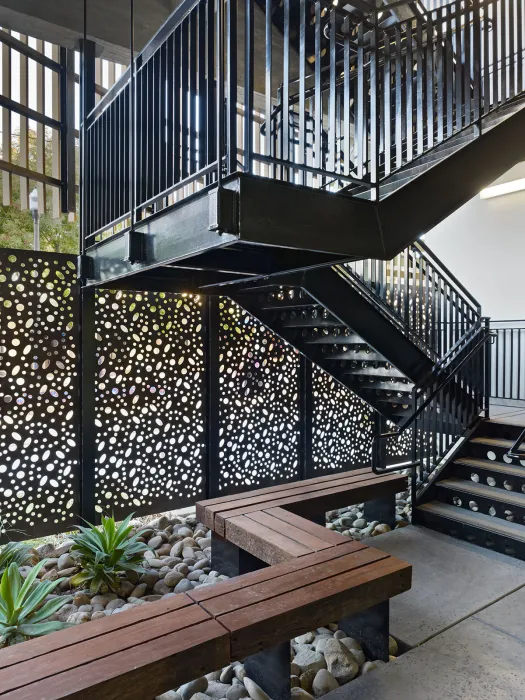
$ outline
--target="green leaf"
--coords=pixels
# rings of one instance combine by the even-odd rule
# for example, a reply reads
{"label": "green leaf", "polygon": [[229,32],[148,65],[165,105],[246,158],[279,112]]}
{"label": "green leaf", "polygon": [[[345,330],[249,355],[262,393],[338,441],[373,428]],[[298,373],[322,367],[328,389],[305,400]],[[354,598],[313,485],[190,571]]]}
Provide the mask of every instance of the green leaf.
{"label": "green leaf", "polygon": [[70,582],[72,587],[77,587],[88,581],[91,577],[90,573],[86,571],[83,571],[78,573],[71,577]]}
{"label": "green leaf", "polygon": [[16,588],[16,576],[20,577],[17,565],[12,562],[2,576],[0,583],[0,595],[6,607],[8,618],[14,613],[16,596],[17,597],[19,588]]}
{"label": "green leaf", "polygon": [[65,623],[54,621],[51,622],[34,624],[23,624],[18,626],[18,632],[24,636],[35,637],[45,635],[51,632],[60,630],[65,627]]}
{"label": "green leaf", "polygon": [[47,601],[43,606],[34,613],[29,615],[27,618],[28,623],[34,624],[42,621],[49,617],[61,609],[66,604],[72,600],[72,596],[61,596],[58,598]]}
{"label": "green leaf", "polygon": [[33,585],[40,571],[45,564],[47,560],[44,559],[31,569],[22,586],[16,601],[16,607],[21,607],[24,599]]}

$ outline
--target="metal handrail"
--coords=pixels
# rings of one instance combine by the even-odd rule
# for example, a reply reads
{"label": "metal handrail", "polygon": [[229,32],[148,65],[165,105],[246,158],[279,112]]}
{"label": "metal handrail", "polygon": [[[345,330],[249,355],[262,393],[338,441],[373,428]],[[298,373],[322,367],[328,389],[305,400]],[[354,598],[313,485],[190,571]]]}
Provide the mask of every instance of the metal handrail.
{"label": "metal handrail", "polygon": [[[483,327],[479,327],[478,332],[484,335],[469,352],[457,365],[438,385],[426,398],[423,402],[405,421],[402,425],[386,433],[376,434],[372,440],[372,471],[377,474],[382,474],[396,471],[408,468],[406,463],[393,465],[383,468],[378,467],[380,442],[391,438],[398,437],[402,434],[416,421],[418,417],[438,394],[455,378],[458,373],[471,358],[475,355],[477,351],[489,341],[495,335]],[[428,382],[418,389],[414,388],[414,405],[416,405],[418,400],[429,386]],[[413,468],[420,465],[420,460],[415,460],[408,465]],[[525,439],[525,430],[523,436]]]}
{"label": "metal handrail", "polygon": [[518,438],[513,445],[506,454],[509,458],[525,459],[525,452],[519,452],[518,449],[525,440],[525,428],[520,434]]}

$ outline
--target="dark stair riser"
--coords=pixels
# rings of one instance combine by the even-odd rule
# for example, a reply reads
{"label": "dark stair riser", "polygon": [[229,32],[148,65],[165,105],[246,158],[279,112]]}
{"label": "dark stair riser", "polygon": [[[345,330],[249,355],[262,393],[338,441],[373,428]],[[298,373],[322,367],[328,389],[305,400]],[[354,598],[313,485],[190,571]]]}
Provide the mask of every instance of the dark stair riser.
{"label": "dark stair riser", "polygon": [[517,558],[521,560],[525,560],[525,542],[497,534],[465,523],[457,522],[451,519],[427,512],[421,509],[416,509],[414,516],[414,522],[419,525],[424,525],[434,530],[453,537],[464,540],[490,550],[498,551],[503,554]]}
{"label": "dark stair riser", "polygon": [[[494,461],[505,462],[504,456],[505,458],[508,451],[508,447],[502,447],[473,442],[468,445],[468,454],[473,457],[477,458],[490,460],[489,453],[493,453],[496,456]],[[519,465],[519,460],[513,459],[511,464]]]}
{"label": "dark stair riser", "polygon": [[[495,494],[499,498],[486,498],[476,494],[471,494],[464,491],[446,488],[435,485],[432,489],[435,500],[452,505],[465,510],[482,513],[489,516],[518,524],[525,524],[525,507],[521,507],[514,504],[508,504],[500,499],[504,497],[504,493]],[[494,488],[494,492],[503,490]],[[491,507],[495,512],[490,512]],[[470,506],[475,503],[475,507]]]}
{"label": "dark stair riser", "polygon": [[450,471],[446,472],[443,476],[448,476],[452,474],[456,477],[468,481],[474,481],[471,476],[475,475],[478,479],[477,483],[493,486],[500,489],[505,489],[505,483],[511,486],[513,491],[517,493],[525,493],[525,467],[523,470],[523,476],[521,477],[511,474],[504,474],[499,471],[493,470],[489,468],[481,468],[478,466],[455,463],[449,467],[451,467]]}

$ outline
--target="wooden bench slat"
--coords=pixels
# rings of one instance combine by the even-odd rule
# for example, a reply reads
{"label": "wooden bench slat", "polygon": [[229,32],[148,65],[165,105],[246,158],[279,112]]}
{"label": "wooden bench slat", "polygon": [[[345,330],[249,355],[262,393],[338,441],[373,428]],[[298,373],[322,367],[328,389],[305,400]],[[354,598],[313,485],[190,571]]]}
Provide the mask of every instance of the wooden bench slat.
{"label": "wooden bench slat", "polygon": [[230,592],[236,591],[260,582],[284,576],[293,571],[299,571],[303,569],[307,569],[316,564],[329,561],[364,549],[368,549],[367,545],[360,542],[347,540],[346,543],[328,550],[324,550],[302,558],[298,558],[256,571],[248,573],[234,579],[210,586],[204,586],[190,591],[187,595],[199,603],[218,597]]}
{"label": "wooden bench slat", "polygon": [[[263,511],[284,522],[311,534],[323,540],[329,544],[335,546],[348,543],[348,538],[340,533],[329,529],[323,526],[306,519],[280,507],[276,507]],[[253,517],[251,513],[249,517]]]}
{"label": "wooden bench slat", "polygon": [[262,582],[208,601],[201,602],[201,604],[214,618],[239,609],[248,607],[265,600],[269,600],[288,592],[301,590],[304,586],[323,581],[327,581],[335,576],[364,567],[389,557],[389,555],[372,548],[368,548],[358,552],[323,563],[298,571],[293,572],[281,577]]}
{"label": "wooden bench slat", "polygon": [[242,515],[228,519],[226,526],[226,536],[228,540],[270,565],[285,561],[291,557],[299,557],[313,552],[314,550],[289,538],[284,535]]}
{"label": "wooden bench slat", "polygon": [[144,620],[150,620],[158,616],[193,605],[194,601],[184,593],[170,598],[147,604],[138,606],[130,610],[122,617],[123,613],[92,621],[87,625],[79,625],[65,629],[48,636],[36,638],[0,651],[0,670],[30,659],[38,662],[39,656],[48,654],[94,638],[102,637],[116,630],[127,630],[134,625]]}
{"label": "wooden bench slat", "polygon": [[216,621],[211,619],[187,628],[183,634],[175,632],[129,649],[81,666],[75,670],[61,673],[2,695],[3,700],[55,700],[62,697],[71,700],[121,700],[148,700],[166,691],[229,664],[230,656],[229,633]]}
{"label": "wooden bench slat", "polygon": [[[353,485],[362,482],[369,482],[384,480],[388,477],[374,475],[370,470],[363,470],[363,474],[347,473],[344,478],[337,479],[335,483],[328,481],[313,483],[308,480],[300,482],[300,487],[296,484],[289,488],[287,484],[269,494],[262,494],[255,492],[248,497],[244,496],[229,502],[212,505],[206,505],[204,509],[204,524],[213,529],[217,515],[226,511],[231,512],[237,510],[239,515],[244,513],[255,505],[258,510],[267,509],[277,500],[283,503],[288,499],[298,498],[303,495],[311,497],[328,489],[346,486],[350,490]],[[392,476],[399,478],[398,474]]]}
{"label": "wooden bench slat", "polygon": [[306,632],[331,620],[337,620],[377,604],[409,589],[411,581],[411,566],[393,557],[387,558],[356,570],[284,594],[239,610],[222,615],[217,618],[231,633],[231,651],[233,660],[237,660]]}
{"label": "wooden bench slat", "polygon": [[210,615],[200,606],[194,604],[184,609],[179,610],[121,629],[107,633],[103,636],[70,646],[65,654],[63,649],[45,655],[37,660],[29,660],[0,672],[0,694],[23,686],[29,676],[34,683],[44,679],[101,659],[146,643],[154,639],[164,637],[174,632],[183,630],[210,619]]}
{"label": "wooden bench slat", "polygon": [[382,480],[371,479],[317,491],[309,491],[302,493],[297,493],[292,496],[288,495],[262,504],[258,503],[240,508],[215,513],[213,529],[223,537],[225,533],[225,521],[230,518],[251,513],[260,510],[267,510],[277,506],[286,507],[298,514],[313,514],[312,505],[318,513],[345,505],[351,496],[357,502],[365,501],[381,497],[397,490],[402,490],[406,485],[406,477],[394,474],[380,478]]}
{"label": "wooden bench slat", "polygon": [[[299,488],[304,485],[305,480],[292,482],[266,487],[259,489],[255,489],[241,493],[226,495],[202,501],[196,503],[197,518],[204,522],[200,516],[203,508],[251,497],[256,495],[271,494],[283,489]],[[351,475],[359,475],[363,473],[373,473],[370,467],[316,477],[307,480],[309,483],[314,484],[328,482],[333,482]]]}
{"label": "wooden bench slat", "polygon": [[[259,511],[247,515],[248,518],[268,527],[270,529],[276,531],[314,551],[319,551],[334,546],[325,540],[312,533],[289,524],[264,511]],[[314,524],[318,530],[326,530],[324,526]],[[283,532],[284,528],[287,531]]]}

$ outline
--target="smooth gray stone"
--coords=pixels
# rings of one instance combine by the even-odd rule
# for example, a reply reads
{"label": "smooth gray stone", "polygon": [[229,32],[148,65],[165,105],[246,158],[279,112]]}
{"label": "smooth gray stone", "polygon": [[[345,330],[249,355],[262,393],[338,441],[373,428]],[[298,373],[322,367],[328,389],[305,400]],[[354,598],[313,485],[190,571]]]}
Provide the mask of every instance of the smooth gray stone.
{"label": "smooth gray stone", "polygon": [[525,563],[486,549],[453,538],[423,527],[410,526],[374,537],[372,546],[399,558],[413,565],[413,582],[410,590],[390,600],[390,633],[408,647],[414,647],[459,621],[525,584]]}

